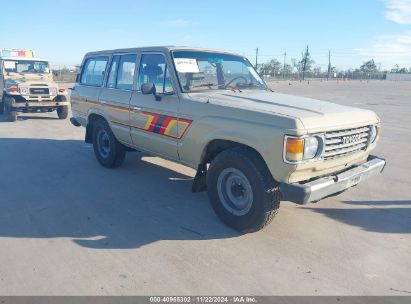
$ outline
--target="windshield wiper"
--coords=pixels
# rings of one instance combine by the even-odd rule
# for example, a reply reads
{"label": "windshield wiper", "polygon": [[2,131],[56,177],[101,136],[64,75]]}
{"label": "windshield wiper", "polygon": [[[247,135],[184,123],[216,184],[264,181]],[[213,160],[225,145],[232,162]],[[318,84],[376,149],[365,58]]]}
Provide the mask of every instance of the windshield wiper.
{"label": "windshield wiper", "polygon": [[204,83],[206,84],[201,84],[194,86],[192,86],[192,88],[205,87],[219,86],[217,84],[209,83]]}
{"label": "windshield wiper", "polygon": [[252,83],[254,82],[250,82],[248,83],[237,83],[236,86],[239,87],[251,87],[256,86],[254,87],[259,87],[258,84]]}
{"label": "windshield wiper", "polygon": [[223,88],[226,89],[230,90],[234,92],[235,92],[239,91],[237,92],[242,92],[240,88],[232,86],[228,86]]}
{"label": "windshield wiper", "polygon": [[236,92],[236,91],[243,92],[238,88],[233,86],[229,86],[227,87],[221,85],[221,86],[217,84],[211,83],[204,83],[206,84],[201,84],[194,86],[191,87],[191,89],[196,88],[203,87],[207,87],[211,89],[212,86],[218,86],[218,89],[223,89],[230,90]]}

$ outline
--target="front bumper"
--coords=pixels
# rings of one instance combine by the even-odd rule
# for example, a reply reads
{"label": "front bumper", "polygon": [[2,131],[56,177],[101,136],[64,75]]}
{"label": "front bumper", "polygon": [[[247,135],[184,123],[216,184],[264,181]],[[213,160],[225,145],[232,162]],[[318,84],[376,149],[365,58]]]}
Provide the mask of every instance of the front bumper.
{"label": "front bumper", "polygon": [[369,178],[382,172],[386,164],[385,160],[370,155],[366,162],[364,163],[337,174],[324,177],[313,180],[306,183],[297,183],[293,184],[281,183],[280,187],[282,195],[282,199],[299,204],[305,204],[309,202],[317,201],[329,196],[336,194],[356,185],[361,182]]}
{"label": "front bumper", "polygon": [[29,109],[48,108],[55,108],[61,106],[68,106],[70,102],[66,101],[51,101],[47,102],[14,102],[12,105],[12,109],[18,111],[20,111],[25,109]]}

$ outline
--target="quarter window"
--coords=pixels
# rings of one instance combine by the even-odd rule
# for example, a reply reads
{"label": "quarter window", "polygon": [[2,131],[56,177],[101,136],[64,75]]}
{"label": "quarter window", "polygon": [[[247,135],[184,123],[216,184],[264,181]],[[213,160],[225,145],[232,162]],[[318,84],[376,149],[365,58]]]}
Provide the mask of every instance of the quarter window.
{"label": "quarter window", "polygon": [[163,55],[157,54],[148,54],[142,55],[139,72],[138,83],[139,89],[143,83],[155,83],[157,93],[170,93],[174,92],[172,83],[166,61]]}
{"label": "quarter window", "polygon": [[101,57],[99,57],[91,58],[87,59],[84,65],[83,71],[81,77],[81,83],[83,84],[97,86],[101,86],[103,82],[105,72],[108,60],[108,57],[104,56]]}

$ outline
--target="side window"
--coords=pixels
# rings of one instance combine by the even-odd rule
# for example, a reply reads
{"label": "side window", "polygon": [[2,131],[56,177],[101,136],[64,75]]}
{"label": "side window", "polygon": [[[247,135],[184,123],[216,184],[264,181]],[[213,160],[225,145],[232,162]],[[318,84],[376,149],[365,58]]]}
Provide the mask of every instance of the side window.
{"label": "side window", "polygon": [[134,75],[136,63],[136,55],[132,54],[134,55],[122,55],[120,58],[118,69],[117,79],[117,83],[116,88],[126,90],[132,90],[133,85]]}
{"label": "side window", "polygon": [[81,81],[79,81],[83,84],[97,86],[101,86],[103,82],[105,72],[108,60],[108,57],[104,56],[100,57],[91,58],[87,59],[84,65],[83,70],[81,76]]}
{"label": "side window", "polygon": [[106,86],[109,88],[115,88],[116,86],[116,82],[117,74],[119,59],[120,58],[117,54],[116,56],[113,56],[113,60],[112,60],[108,78]]}
{"label": "side window", "polygon": [[167,65],[166,61],[163,55],[157,54],[147,54],[142,56],[139,70],[138,85],[139,89],[143,83],[155,83],[157,93],[173,93],[173,87],[169,71]]}

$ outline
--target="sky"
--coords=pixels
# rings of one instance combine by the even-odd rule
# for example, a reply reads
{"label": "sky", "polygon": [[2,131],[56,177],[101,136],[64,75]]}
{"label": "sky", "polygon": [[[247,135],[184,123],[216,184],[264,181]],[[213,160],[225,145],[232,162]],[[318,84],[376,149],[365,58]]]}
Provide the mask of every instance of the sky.
{"label": "sky", "polygon": [[259,49],[258,62],[266,62],[273,58],[283,62],[285,52],[287,64],[294,58],[300,59],[303,49],[309,44],[311,56],[324,71],[328,64],[328,50],[330,50],[332,65],[340,69],[357,68],[365,61],[373,58],[382,69],[390,69],[396,64],[411,68],[411,0],[290,0],[274,1],[257,0],[251,1],[235,0],[172,1],[120,0],[113,1],[81,0],[35,0],[1,1],[0,36],[0,48],[12,48],[35,49],[37,57],[50,59],[53,65],[63,65],[72,66],[80,63],[84,54],[90,51],[131,47],[166,45],[181,45],[214,48],[232,51],[247,56],[253,63],[255,59],[255,48]]}

